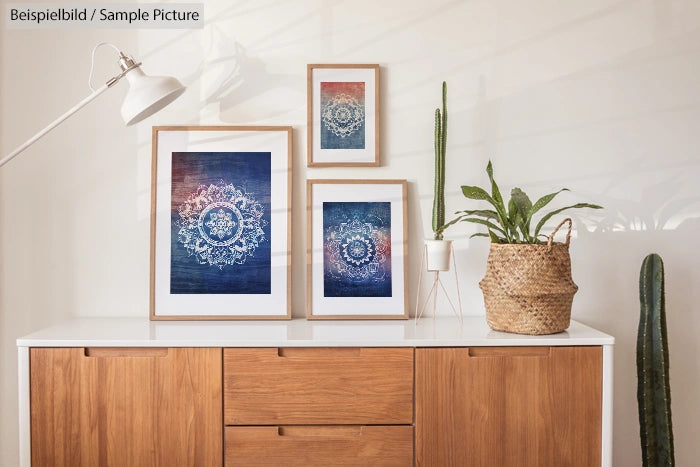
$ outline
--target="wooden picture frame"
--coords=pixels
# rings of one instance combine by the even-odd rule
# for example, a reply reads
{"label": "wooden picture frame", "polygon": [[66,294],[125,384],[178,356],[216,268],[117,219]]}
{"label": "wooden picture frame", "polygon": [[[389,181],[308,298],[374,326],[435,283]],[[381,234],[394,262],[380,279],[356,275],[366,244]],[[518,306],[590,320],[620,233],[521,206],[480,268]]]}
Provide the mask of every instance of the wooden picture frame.
{"label": "wooden picture frame", "polygon": [[307,167],[365,167],[379,166],[379,64],[308,64],[307,69]]}
{"label": "wooden picture frame", "polygon": [[407,182],[403,180],[307,180],[307,319],[408,319],[406,270],[408,237],[407,226]]}
{"label": "wooden picture frame", "polygon": [[157,126],[152,133],[150,320],[291,319],[290,285],[292,126]]}

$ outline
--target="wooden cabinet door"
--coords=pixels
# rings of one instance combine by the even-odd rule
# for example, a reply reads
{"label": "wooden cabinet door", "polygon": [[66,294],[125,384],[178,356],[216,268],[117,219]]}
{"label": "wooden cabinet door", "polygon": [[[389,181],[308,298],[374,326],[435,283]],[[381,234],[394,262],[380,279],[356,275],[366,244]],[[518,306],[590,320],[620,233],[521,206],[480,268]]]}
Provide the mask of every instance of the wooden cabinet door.
{"label": "wooden cabinet door", "polygon": [[601,444],[602,347],[475,347],[471,348],[422,348],[416,350],[416,464],[422,466],[553,466],[600,466]]}
{"label": "wooden cabinet door", "polygon": [[222,385],[221,380],[222,352],[219,348],[31,348],[30,353],[31,431],[32,465],[40,466],[222,466]]}

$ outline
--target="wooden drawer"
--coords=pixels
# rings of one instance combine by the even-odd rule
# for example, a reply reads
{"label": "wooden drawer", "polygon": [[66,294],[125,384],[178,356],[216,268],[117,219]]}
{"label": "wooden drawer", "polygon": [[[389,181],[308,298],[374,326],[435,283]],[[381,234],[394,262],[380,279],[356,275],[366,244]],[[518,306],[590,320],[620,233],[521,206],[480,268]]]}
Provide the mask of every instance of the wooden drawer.
{"label": "wooden drawer", "polygon": [[225,427],[225,466],[288,466],[292,465],[315,466],[347,465],[364,466],[411,466],[413,462],[413,426],[299,426],[271,427]]}
{"label": "wooden drawer", "polygon": [[413,424],[413,348],[341,348],[236,348],[224,349],[224,424],[229,425],[302,425],[341,424],[364,425]]}

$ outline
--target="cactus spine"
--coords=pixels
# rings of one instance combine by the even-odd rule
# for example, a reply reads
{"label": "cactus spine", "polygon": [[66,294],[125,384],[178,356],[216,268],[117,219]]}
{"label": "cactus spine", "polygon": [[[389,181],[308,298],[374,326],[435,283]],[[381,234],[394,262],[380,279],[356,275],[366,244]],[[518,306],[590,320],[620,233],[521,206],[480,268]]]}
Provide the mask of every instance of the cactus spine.
{"label": "cactus spine", "polygon": [[639,290],[641,308],[637,344],[638,403],[643,466],[675,466],[671,413],[671,399],[669,379],[669,359],[665,313],[664,278],[663,262],[658,254],[650,254],[644,260],[640,271]]}
{"label": "cactus spine", "polygon": [[443,239],[443,231],[445,227],[445,199],[444,195],[445,173],[446,140],[447,134],[447,110],[446,106],[447,96],[447,91],[446,82],[442,82],[442,112],[438,107],[435,111],[435,169],[434,192],[434,198],[432,220],[432,226],[436,241]]}

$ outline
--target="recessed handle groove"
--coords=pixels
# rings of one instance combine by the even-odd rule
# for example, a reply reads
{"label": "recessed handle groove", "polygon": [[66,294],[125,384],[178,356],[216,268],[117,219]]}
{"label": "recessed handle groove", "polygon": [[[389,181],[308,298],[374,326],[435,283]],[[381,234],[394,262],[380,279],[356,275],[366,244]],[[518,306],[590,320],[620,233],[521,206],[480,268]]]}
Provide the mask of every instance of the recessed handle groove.
{"label": "recessed handle groove", "polygon": [[346,426],[281,426],[277,427],[277,432],[278,436],[295,437],[303,437],[308,438],[312,437],[331,438],[353,438],[362,436],[363,430],[363,426],[348,425]]}
{"label": "recessed handle groove", "polygon": [[167,357],[168,353],[168,348],[152,347],[84,347],[84,355],[87,357],[103,358],[126,357]]}
{"label": "recessed handle groove", "polygon": [[544,346],[515,346],[511,347],[469,347],[469,356],[479,358],[508,357],[548,357],[550,354],[550,347]]}
{"label": "recessed handle groove", "polygon": [[281,357],[291,358],[336,357],[357,357],[361,355],[361,348],[357,347],[322,347],[306,348],[287,347],[285,348],[278,348],[278,356]]}

